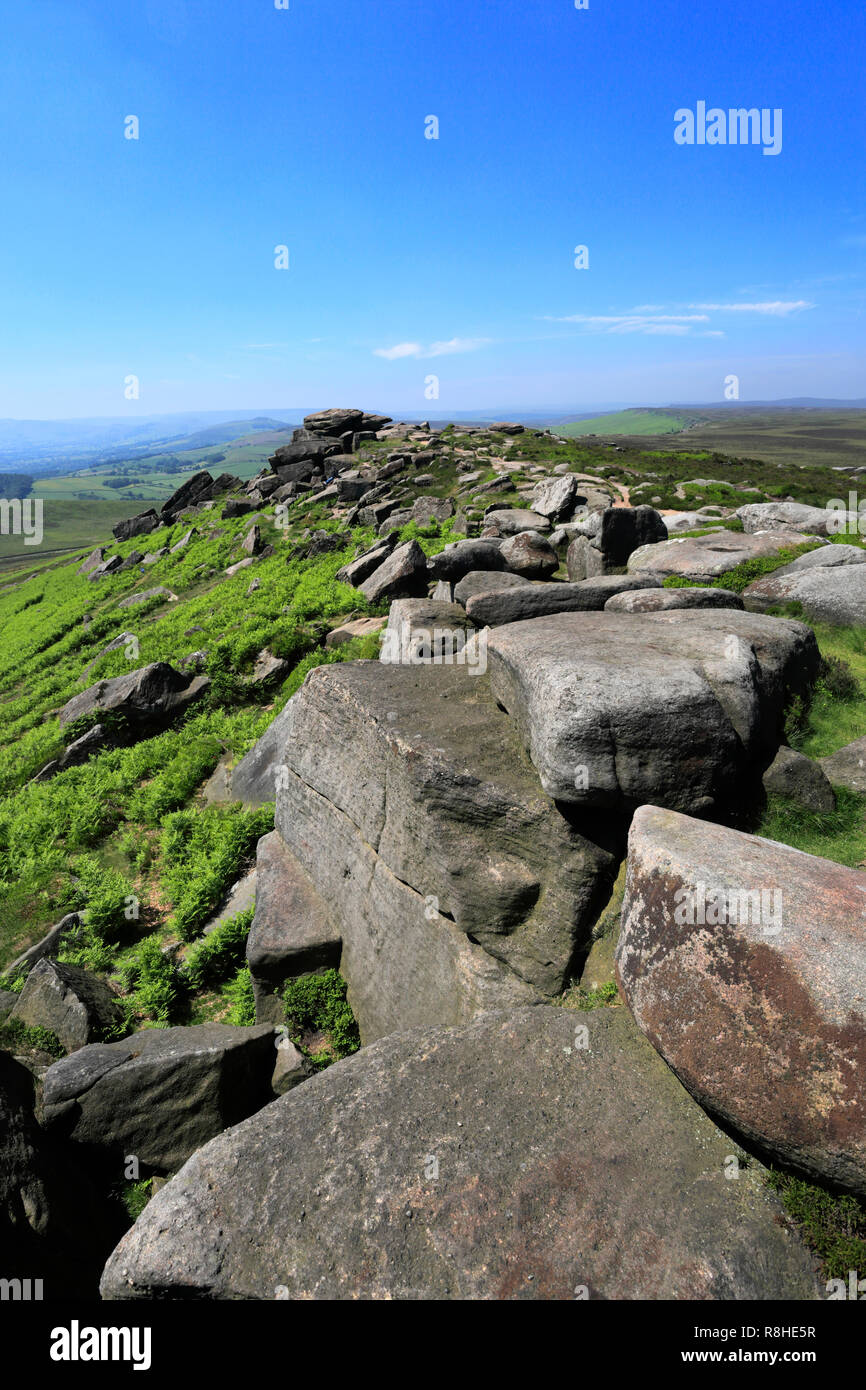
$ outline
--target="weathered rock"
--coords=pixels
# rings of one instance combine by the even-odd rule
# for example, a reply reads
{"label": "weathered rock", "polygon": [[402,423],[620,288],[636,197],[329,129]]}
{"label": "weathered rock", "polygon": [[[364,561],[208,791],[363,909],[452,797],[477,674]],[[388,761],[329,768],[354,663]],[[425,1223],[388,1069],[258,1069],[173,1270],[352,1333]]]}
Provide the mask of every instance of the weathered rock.
{"label": "weathered rock", "polygon": [[442,551],[429,559],[427,563],[430,576],[434,579],[456,583],[472,571],[501,571],[507,567],[501,553],[502,540],[494,539],[476,540],[470,539],[447,544]]}
{"label": "weathered rock", "polygon": [[[453,600],[465,607],[469,600],[477,595],[497,592],[527,585],[530,581],[521,575],[503,571],[470,571],[453,586]],[[447,584],[447,581],[440,581],[440,584]]]}
{"label": "weathered rock", "polygon": [[39,940],[3,969],[2,974],[11,981],[28,974],[39,961],[56,954],[64,938],[78,930],[81,920],[78,913],[73,912],[66,915]]}
{"label": "weathered rock", "polygon": [[281,1022],[285,1015],[278,993],[290,977],[339,966],[342,944],[340,935],[325,904],[307,874],[276,831],[258,841],[256,864],[257,886],[255,914],[247,942],[246,956],[253,982],[257,1021]]}
{"label": "weathered rock", "polygon": [[491,629],[486,643],[493,695],[514,718],[547,794],[564,802],[629,809],[647,801],[700,813],[741,804],[778,749],[783,708],[790,695],[805,690],[817,674],[819,656],[813,633],[802,624],[729,610],[697,610],[642,614],[566,613]]}
{"label": "weathered rock", "polygon": [[[483,1009],[559,991],[599,909],[610,894],[620,833],[595,816],[591,842],[544,797],[510,720],[492,703],[484,674],[472,674],[466,665],[405,667],[357,661],[315,669],[287,708],[295,711],[285,750],[286,774],[278,785],[276,827],[325,900],[344,943],[340,969],[364,1040],[428,1022],[464,1022]],[[350,767],[341,752],[353,748]]]}
{"label": "weathered rock", "polygon": [[111,1159],[134,1154],[142,1165],[161,1172],[176,1171],[196,1149],[225,1129],[248,1117],[273,1097],[270,1084],[276,1058],[275,1039],[272,1026],[236,1027],[212,1023],[184,1027],[142,1030],[118,1042],[87,1047],[52,1065],[44,1076],[43,1109],[45,1127],[84,1147],[87,1153]]}
{"label": "weathered rock", "polygon": [[530,500],[531,509],[537,513],[546,517],[550,522],[559,522],[570,517],[579,499],[577,480],[571,473],[555,478],[549,478],[539,484],[532,493]]}
{"label": "weathered rock", "polygon": [[820,759],[820,764],[831,784],[843,787],[862,794],[866,792],[866,736],[852,742],[831,755]]}
{"label": "weathered rock", "polygon": [[133,518],[121,521],[114,527],[112,533],[119,542],[123,542],[136,536],[147,534],[159,528],[164,523],[152,508]]}
{"label": "weathered rock", "polygon": [[413,518],[419,526],[425,526],[434,521],[443,521],[454,515],[454,505],[449,499],[429,496],[422,496],[415,499],[412,508],[412,514]]}
{"label": "weathered rock", "polygon": [[[242,516],[248,514],[254,510],[254,503],[248,499],[236,498],[229,498],[225,503],[221,515],[223,519],[228,519]],[[277,478],[274,483],[278,483]]]}
{"label": "weathered rock", "polygon": [[129,645],[137,643],[137,635],[130,632],[122,632],[105,646],[99,652],[82,670],[79,680],[83,680],[97,663],[106,655]]}
{"label": "weathered rock", "polygon": [[744,1167],[737,1182],[727,1181],[731,1143],[707,1119],[637,1031],[625,1011],[600,1009],[588,1014],[538,1007],[492,1013],[459,1030],[433,1029],[384,1040],[321,1074],[200,1151],[153,1199],[109,1259],[100,1289],[107,1300],[165,1297],[233,1299],[603,1299],[800,1300],[820,1297],[809,1253],[790,1229],[759,1165]]}
{"label": "weathered rock", "polygon": [[248,683],[252,685],[261,686],[273,684],[284,679],[289,673],[291,669],[291,663],[285,659],[276,656],[266,648],[259,652],[251,675]]}
{"label": "weathered rock", "polygon": [[618,979],[639,1025],[700,1104],[771,1156],[815,1178],[866,1195],[866,1094],[862,1082],[866,1057],[866,1002],[862,986],[866,969],[865,874],[769,841],[646,806],[636,812],[630,836],[627,884],[617,956]]}
{"label": "weathered rock", "polygon": [[121,568],[123,561],[120,555],[116,554],[109,557],[99,564],[89,572],[88,577],[89,582],[97,582],[106,576],[116,572]]}
{"label": "weathered rock", "polygon": [[189,507],[198,505],[213,496],[214,480],[206,470],[202,470],[184,481],[180,486],[162,506],[161,515],[176,515]]}
{"label": "weathered rock", "polygon": [[377,603],[387,598],[422,596],[426,595],[428,578],[427,571],[427,559],[417,541],[412,540],[397,547],[388,557],[369,577],[356,586],[370,603]]}
{"label": "weathered rock", "polygon": [[782,550],[815,538],[790,532],[764,532],[752,535],[724,530],[699,537],[675,539],[639,548],[628,558],[627,567],[630,573],[657,573],[662,579],[675,574],[698,583],[717,578],[747,560],[774,557]]}
{"label": "weathered rock", "polygon": [[292,718],[291,701],[271,724],[254,746],[230,772],[231,797],[249,806],[257,807],[274,801],[279,770],[283,763],[283,753]]}
{"label": "weathered rock", "polygon": [[254,557],[248,556],[243,559],[229,566],[224,570],[227,577],[232,577],[240,571],[249,567],[254,563]]}
{"label": "weathered rock", "polygon": [[[741,596],[727,589],[711,587],[687,588],[666,588],[660,587],[621,592],[608,599],[604,605],[605,611],[634,613],[663,611],[675,609],[710,608],[724,608],[742,610],[744,606]],[[628,577],[634,579],[642,576],[636,574]]]}
{"label": "weathered rock", "polygon": [[327,648],[332,648],[344,645],[348,642],[357,639],[379,634],[382,629],[387,625],[387,618],[383,617],[353,619],[329,631],[324,641]]}
{"label": "weathered rock", "polygon": [[836,798],[826,774],[818,763],[798,752],[787,747],[781,747],[773,762],[763,775],[763,784],[767,791],[787,797],[798,802],[810,810],[820,812],[835,811]]}
{"label": "weathered rock", "polygon": [[101,565],[105,557],[105,547],[98,547],[91,552],[79,566],[76,571],[77,574],[88,574]]}
{"label": "weathered rock", "polygon": [[569,547],[566,560],[569,579],[576,582],[582,579],[610,573],[625,566],[630,555],[639,548],[659,543],[667,538],[667,531],[661,516],[651,506],[641,505],[637,507],[606,507],[602,512],[579,523],[579,529]]}
{"label": "weathered rock", "polygon": [[331,455],[343,453],[343,443],[337,438],[323,437],[305,440],[279,447],[269,459],[269,463],[282,482],[308,478],[314,469],[309,465],[324,465]]}
{"label": "weathered rock", "polygon": [[549,579],[559,567],[559,559],[555,550],[540,532],[526,531],[510,537],[503,542],[500,554],[511,572],[528,578]]}
{"label": "weathered rock", "polygon": [[[598,611],[605,607],[608,597],[630,589],[638,577],[624,576],[600,576],[575,583],[537,583],[497,592],[482,592],[470,598],[466,606],[468,615],[476,625],[492,627],[565,612]],[[638,587],[645,588],[656,587],[660,582],[653,575],[647,582],[642,579]]]}
{"label": "weathered rock", "polygon": [[12,1015],[28,1026],[41,1026],[55,1033],[61,1043],[69,1052],[109,1035],[123,1024],[123,1013],[114,994],[101,978],[79,967],[64,964],[42,957],[30,970]]}
{"label": "weathered rock", "polygon": [[117,607],[122,608],[134,607],[147,602],[154,598],[163,599],[168,602],[177,602],[179,597],[169,589],[163,586],[159,586],[132,594],[119,601]]}
{"label": "weathered rock", "polygon": [[396,599],[391,606],[380,652],[380,660],[385,663],[417,665],[429,662],[443,663],[466,660],[462,654],[468,637],[476,629],[461,605],[424,598]]}
{"label": "weathered rock", "polygon": [[302,1054],[294,1045],[289,1037],[284,1035],[280,1040],[276,1049],[276,1061],[271,1081],[272,1090],[277,1097],[282,1096],[310,1077],[311,1069]]}
{"label": "weathered rock", "polygon": [[788,564],[773,571],[773,577],[785,576],[814,568],[830,568],[866,563],[866,550],[858,546],[840,543],[820,546],[799,556]]}
{"label": "weathered rock", "polygon": [[799,503],[775,501],[764,503],[752,503],[739,508],[734,514],[742,521],[745,534],[752,534],[762,531],[775,531],[786,530],[809,535],[827,535],[827,522],[835,516],[832,511]]}
{"label": "weathered rock", "polygon": [[[304,429],[312,433],[337,437],[347,432],[369,428],[378,429],[380,425],[366,425],[364,412],[354,408],[331,408],[304,416]],[[365,418],[381,420],[387,423],[387,417],[371,416]]]}
{"label": "weathered rock", "polygon": [[804,617],[814,622],[860,626],[866,624],[866,566],[859,564],[844,564],[836,566],[816,565],[782,574],[775,572],[751,583],[744,592],[745,606],[756,611],[764,611],[769,608],[790,603],[800,603]]}
{"label": "weathered rock", "polygon": [[208,678],[183,676],[167,663],[157,662],[115,678],[98,682],[70,700],[60,711],[59,720],[61,728],[84,717],[102,717],[108,713],[121,715],[132,723],[152,722],[174,716],[205,690],[209,683]]}
{"label": "weathered rock", "polygon": [[254,524],[250,527],[241,543],[241,548],[247,555],[254,556],[259,554],[263,547],[263,542],[261,532],[259,526]]}
{"label": "weathered rock", "polygon": [[494,508],[485,514],[485,525],[494,527],[500,537],[515,536],[522,532],[545,532],[550,530],[550,523],[547,517],[530,509],[510,508],[504,509]]}

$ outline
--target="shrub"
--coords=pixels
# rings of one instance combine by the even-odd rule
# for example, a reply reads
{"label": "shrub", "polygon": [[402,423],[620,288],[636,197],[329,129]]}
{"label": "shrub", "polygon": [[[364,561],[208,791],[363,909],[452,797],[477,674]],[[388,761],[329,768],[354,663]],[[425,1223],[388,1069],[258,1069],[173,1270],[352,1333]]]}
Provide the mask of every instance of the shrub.
{"label": "shrub", "polygon": [[244,960],[246,944],[255,909],[250,908],[229,918],[217,927],[197,945],[187,958],[184,968],[184,975],[192,987],[197,989],[220,984],[236,973]]}
{"label": "shrub", "polygon": [[249,1026],[255,1024],[255,1004],[252,980],[247,966],[243,965],[234,978],[222,989],[223,996],[230,1002],[231,1006],[227,1019],[228,1022],[237,1026]]}
{"label": "shrub", "polygon": [[164,954],[156,937],[152,936],[142,940],[133,954],[122,967],[121,974],[130,996],[126,1003],[128,1012],[133,1012],[163,1028],[169,1026],[174,1020],[183,996],[183,991],[176,967],[170,958]]}
{"label": "shrub", "polygon": [[[360,1048],[360,1038],[356,1022],[346,999],[346,983],[335,969],[329,969],[321,974],[305,975],[289,982],[283,993],[289,1035],[316,1067],[323,1068],[338,1058],[349,1056]],[[312,1053],[304,1044],[303,1038],[311,1033],[324,1033],[328,1047]]]}

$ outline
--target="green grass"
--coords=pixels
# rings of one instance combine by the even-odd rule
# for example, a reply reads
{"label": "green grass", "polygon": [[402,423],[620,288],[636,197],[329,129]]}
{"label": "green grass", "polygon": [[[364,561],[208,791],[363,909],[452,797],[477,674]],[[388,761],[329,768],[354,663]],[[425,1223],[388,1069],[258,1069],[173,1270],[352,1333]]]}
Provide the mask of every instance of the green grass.
{"label": "green grass", "polygon": [[866,1269],[866,1205],[852,1196],[838,1195],[790,1175],[772,1169],[767,1176],[766,1182],[779,1196],[784,1208],[795,1223],[807,1244],[820,1257],[825,1278],[847,1278],[850,1270],[857,1270],[862,1278]]}
{"label": "green grass", "polygon": [[601,415],[588,419],[555,426],[556,433],[575,438],[590,434],[600,436],[619,436],[632,435],[649,436],[681,432],[690,422],[689,416],[661,411],[651,411],[635,409]]}

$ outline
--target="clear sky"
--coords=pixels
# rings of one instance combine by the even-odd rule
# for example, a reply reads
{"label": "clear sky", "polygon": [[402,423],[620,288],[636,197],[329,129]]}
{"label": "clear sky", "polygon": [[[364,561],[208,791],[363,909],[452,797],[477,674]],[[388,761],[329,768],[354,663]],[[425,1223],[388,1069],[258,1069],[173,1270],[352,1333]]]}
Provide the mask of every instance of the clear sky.
{"label": "clear sky", "polygon": [[[571,0],[289,0],[288,10],[266,0],[2,0],[0,302],[0,416],[56,417],[345,404],[389,411],[426,411],[425,380],[437,375],[440,395],[430,415],[485,407],[586,409],[603,404],[722,400],[726,376],[737,375],[741,399],[866,396],[863,310],[866,297],[866,17],[856,1],[592,0],[580,11]],[[677,144],[674,112],[709,107],[782,109],[782,150],[766,155],[761,144]],[[275,269],[275,247],[288,246],[289,269]],[[577,245],[588,247],[589,268],[574,268]],[[125,139],[128,115],[139,118],[139,139]],[[124,399],[129,375],[140,382],[139,399]],[[438,117],[439,139],[424,138],[428,116]]]}

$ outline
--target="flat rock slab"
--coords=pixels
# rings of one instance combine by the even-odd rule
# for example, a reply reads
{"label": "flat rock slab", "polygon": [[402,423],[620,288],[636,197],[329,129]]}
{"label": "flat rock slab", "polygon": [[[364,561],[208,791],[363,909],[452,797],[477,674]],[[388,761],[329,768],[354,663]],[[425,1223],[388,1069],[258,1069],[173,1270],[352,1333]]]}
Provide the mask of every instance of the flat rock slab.
{"label": "flat rock slab", "polygon": [[866,985],[866,874],[775,843],[646,805],[636,813],[630,835],[626,891],[617,955],[618,979],[638,1024],[699,1103],[772,1156],[818,1179],[866,1196]]}
{"label": "flat rock slab", "polygon": [[603,609],[610,596],[635,588],[657,588],[661,582],[656,576],[600,576],[571,583],[530,583],[518,588],[478,594],[468,599],[466,606],[467,616],[479,627],[489,626],[493,627],[559,613],[597,611]]}
{"label": "flat rock slab", "polygon": [[50,1067],[44,1077],[43,1110],[45,1125],[97,1156],[135,1155],[142,1164],[164,1173],[177,1170],[196,1149],[229,1126],[240,1122],[272,1098],[271,1079],[277,1059],[273,1026],[235,1027],[210,1023],[193,1026],[143,1030],[115,1043],[88,1046]]}
{"label": "flat rock slab", "polygon": [[729,590],[711,587],[657,589],[622,592],[611,597],[604,604],[605,611],[616,612],[639,613],[699,608],[723,608],[741,610],[745,607],[741,596]]}
{"label": "flat rock slab", "polygon": [[642,614],[566,613],[491,629],[486,643],[492,693],[514,719],[546,793],[560,802],[631,809],[645,801],[703,813],[738,802],[778,750],[781,715],[789,694],[805,688],[816,675],[819,656],[813,633],[802,624],[729,610],[697,610]]}
{"label": "flat rock slab", "polygon": [[500,536],[513,536],[526,531],[544,532],[550,530],[550,522],[547,516],[529,509],[519,508],[489,510],[484,519],[485,525],[495,527]]}
{"label": "flat rock slab", "polygon": [[587,835],[544,796],[511,720],[492,701],[486,676],[458,665],[408,667],[364,661],[316,668],[287,707],[295,712],[277,799],[276,827],[326,903],[343,942],[341,970],[348,983],[348,997],[365,1041],[408,1027],[466,1022],[481,1010],[559,993],[610,890],[621,849],[620,832],[595,815]]}
{"label": "flat rock slab", "polygon": [[752,535],[725,530],[699,537],[668,540],[638,548],[627,561],[628,573],[656,573],[663,579],[671,575],[677,575],[698,583],[721,576],[747,560],[772,557],[780,551],[816,539],[812,536],[787,531],[769,532]]}
{"label": "flat rock slab", "polygon": [[[465,608],[469,599],[479,594],[497,592],[503,590],[527,585],[530,581],[523,576],[508,572],[475,570],[467,573],[452,587],[453,601],[459,603]],[[439,582],[444,585],[448,582],[443,580]]]}
{"label": "flat rock slab", "polygon": [[750,584],[744,592],[745,602],[750,609],[760,611],[782,604],[799,603],[805,616],[811,621],[860,626],[866,624],[866,565],[849,563],[836,566],[815,565],[783,574],[774,573]]}
{"label": "flat rock slab", "polygon": [[786,529],[806,534],[827,535],[828,520],[831,524],[836,514],[831,510],[793,502],[750,503],[738,509],[735,514],[742,522],[745,533],[752,534],[757,532]]}
{"label": "flat rock slab", "polygon": [[108,1261],[101,1284],[102,1298],[502,1300],[573,1299],[810,1300],[820,1296],[809,1253],[788,1225],[758,1163],[742,1170],[736,1183],[726,1179],[731,1144],[694,1103],[621,1009],[586,1013],[539,1007],[490,1014],[465,1028],[424,1030],[384,1040],[335,1065],[201,1150],[151,1201]]}

